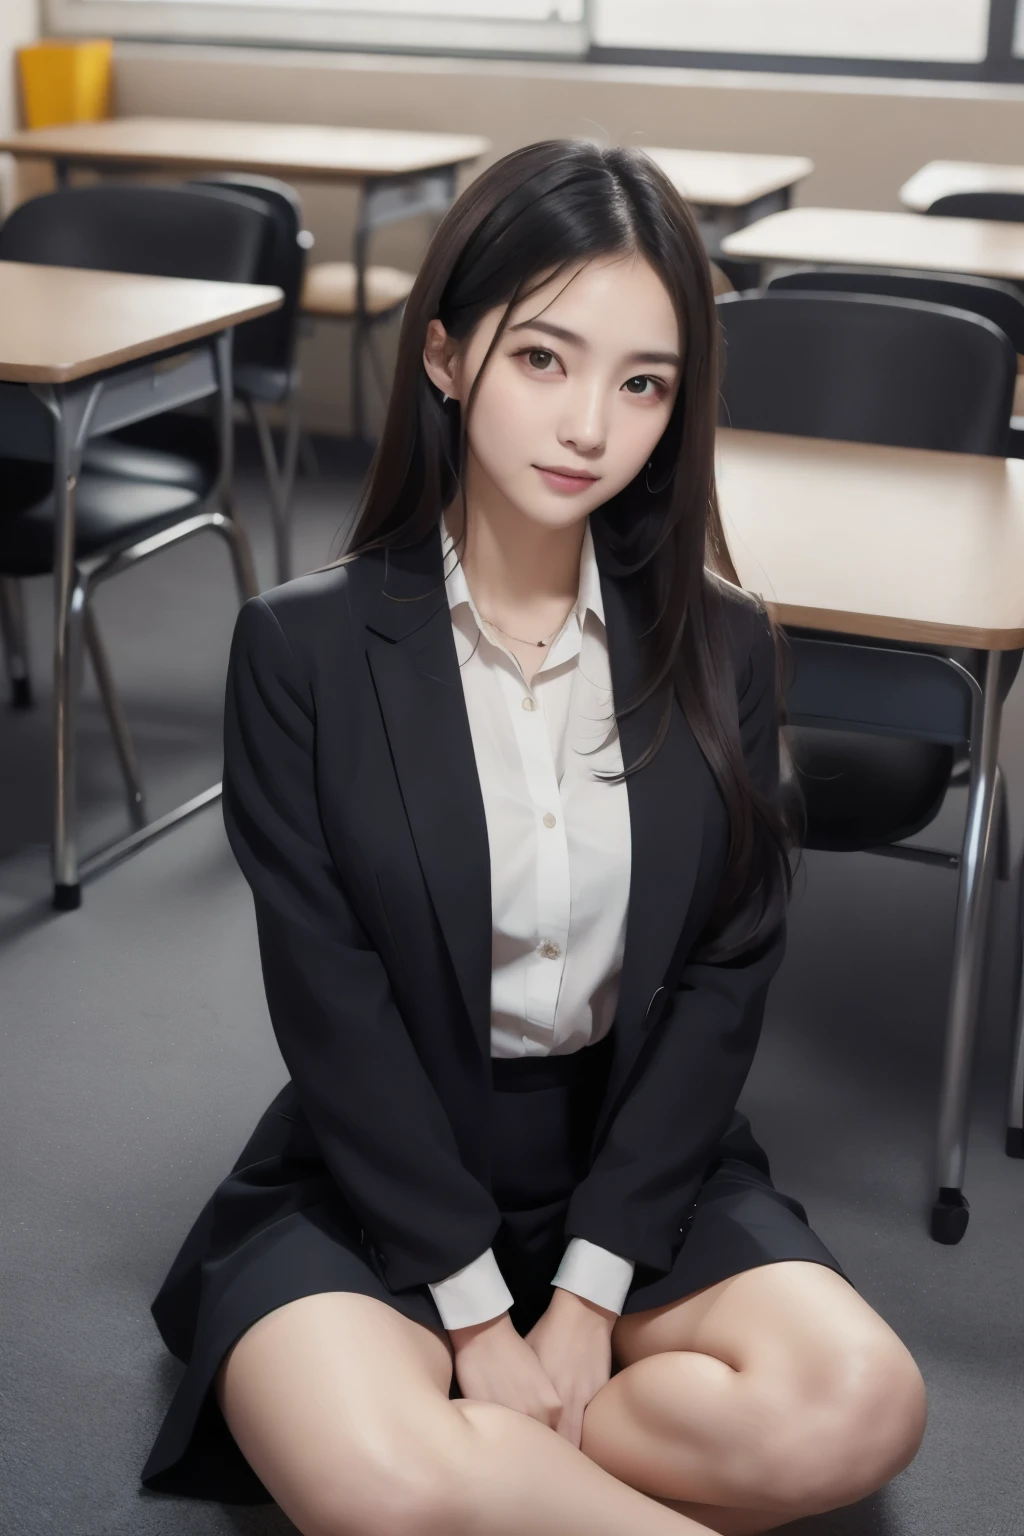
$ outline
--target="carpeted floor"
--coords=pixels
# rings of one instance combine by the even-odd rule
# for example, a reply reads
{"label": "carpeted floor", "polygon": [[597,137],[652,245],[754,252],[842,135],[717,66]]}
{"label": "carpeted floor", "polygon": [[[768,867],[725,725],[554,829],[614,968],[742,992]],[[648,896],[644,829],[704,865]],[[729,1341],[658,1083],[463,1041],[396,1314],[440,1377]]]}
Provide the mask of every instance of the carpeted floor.
{"label": "carpeted floor", "polygon": [[[39,708],[26,716],[0,708],[0,1151],[5,1172],[0,1220],[0,1531],[5,1536],[202,1536],[292,1532],[280,1513],[149,1495],[136,1480],[181,1367],[164,1353],[147,1306],[189,1224],[286,1075],[266,1017],[248,892],[228,851],[216,805],[87,886],[81,911],[59,917],[48,909],[50,592],[38,582],[30,596]],[[794,905],[789,956],[771,995],[765,1038],[742,1102],[772,1157],[776,1183],[798,1195],[860,1289],[914,1350],[928,1382],[932,1412],[917,1462],[878,1498],[790,1529],[812,1536],[1024,1536],[1024,1165],[1002,1155],[1015,899],[1000,887],[970,1148],[971,1228],[960,1247],[935,1246],[925,1232],[926,1195],[955,896],[953,873],[864,856],[809,855]],[[98,606],[156,816],[219,777],[221,688],[234,607],[226,556],[215,539],[202,537],[120,578],[100,594]],[[117,770],[89,678],[81,724],[82,847],[90,850],[125,829]],[[325,561],[352,502],[353,465],[326,446],[323,479],[299,485],[297,569]],[[1024,693],[1019,681],[1007,705],[1002,757],[1010,788],[1016,857],[1024,775]],[[271,581],[267,519],[260,480],[243,454],[241,497],[265,585]],[[946,837],[957,837],[961,799],[942,818]]]}

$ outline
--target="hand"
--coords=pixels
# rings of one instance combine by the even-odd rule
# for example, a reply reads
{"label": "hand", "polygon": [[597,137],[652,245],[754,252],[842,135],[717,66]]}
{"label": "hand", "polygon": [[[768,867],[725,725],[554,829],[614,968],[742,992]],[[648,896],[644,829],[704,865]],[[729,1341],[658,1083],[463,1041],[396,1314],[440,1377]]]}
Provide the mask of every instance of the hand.
{"label": "hand", "polygon": [[617,1314],[556,1285],[547,1310],[524,1338],[536,1354],[562,1405],[553,1427],[576,1447],[580,1448],[585,1407],[611,1376],[611,1336]]}
{"label": "hand", "polygon": [[518,1333],[507,1311],[481,1324],[448,1330],[455,1357],[455,1375],[463,1398],[498,1403],[534,1418],[552,1428],[562,1410],[558,1396],[536,1353]]}

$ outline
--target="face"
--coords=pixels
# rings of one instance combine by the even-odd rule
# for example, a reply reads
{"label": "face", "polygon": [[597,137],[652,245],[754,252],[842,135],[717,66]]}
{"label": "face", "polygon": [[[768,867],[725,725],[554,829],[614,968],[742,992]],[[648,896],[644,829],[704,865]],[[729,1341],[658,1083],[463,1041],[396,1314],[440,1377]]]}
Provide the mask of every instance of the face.
{"label": "face", "polygon": [[[634,255],[596,259],[552,280],[513,308],[501,340],[487,363],[468,420],[467,492],[472,496],[499,496],[523,516],[554,527],[576,522],[613,497],[644,469],[670,418],[681,379],[683,339],[672,302],[660,278],[642,257]],[[426,371],[439,388],[464,405],[504,311],[503,305],[488,313],[460,346],[449,341],[439,320],[431,321],[424,356]]]}

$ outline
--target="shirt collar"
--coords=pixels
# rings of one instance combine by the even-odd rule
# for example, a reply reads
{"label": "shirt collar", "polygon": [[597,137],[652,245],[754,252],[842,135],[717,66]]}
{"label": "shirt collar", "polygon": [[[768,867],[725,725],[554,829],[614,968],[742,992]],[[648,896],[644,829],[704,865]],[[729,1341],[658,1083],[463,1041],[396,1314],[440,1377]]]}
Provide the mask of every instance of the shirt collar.
{"label": "shirt collar", "polygon": [[[588,516],[581,553],[579,589],[576,604],[571,612],[575,613],[580,633],[582,632],[588,610],[604,627],[605,617],[599,572],[590,524]],[[452,612],[459,604],[467,604],[478,628],[485,633],[452,539],[442,514],[439,521],[441,535],[443,564],[449,608]]]}

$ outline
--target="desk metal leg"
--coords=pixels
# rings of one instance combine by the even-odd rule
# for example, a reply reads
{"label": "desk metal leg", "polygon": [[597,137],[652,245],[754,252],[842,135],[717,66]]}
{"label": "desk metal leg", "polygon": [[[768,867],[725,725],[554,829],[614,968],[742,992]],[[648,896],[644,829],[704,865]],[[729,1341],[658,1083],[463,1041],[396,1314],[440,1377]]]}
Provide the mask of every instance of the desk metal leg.
{"label": "desk metal leg", "polygon": [[373,320],[368,310],[366,280],[370,237],[387,225],[413,217],[442,218],[456,196],[457,166],[449,165],[396,177],[368,178],[363,182],[353,250],[356,281],[356,305],[351,341],[351,393],[353,432],[357,440],[366,441],[365,402],[362,361]]}
{"label": "desk metal leg", "polygon": [[953,959],[936,1148],[937,1195],[931,1211],[931,1236],[947,1245],[961,1241],[969,1221],[969,1206],[963,1195],[972,1072],[995,859],[994,812],[1001,711],[1001,653],[989,652],[986,656],[982,690],[973,705],[971,776],[953,945]]}
{"label": "desk metal leg", "polygon": [[1014,1003],[1014,1034],[1010,1070],[1010,1079],[1005,1150],[1009,1157],[1024,1158],[1024,855],[1022,855],[1017,881],[1018,901],[1016,917],[1016,940],[1017,946]]}
{"label": "desk metal leg", "polygon": [[61,911],[79,907],[81,899],[77,860],[76,726],[77,698],[85,594],[74,563],[76,477],[72,472],[66,413],[61,409],[55,421],[56,449],[54,471],[55,529],[54,602],[54,725],[55,763],[53,853],[53,905]]}

